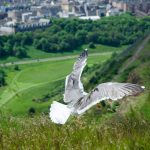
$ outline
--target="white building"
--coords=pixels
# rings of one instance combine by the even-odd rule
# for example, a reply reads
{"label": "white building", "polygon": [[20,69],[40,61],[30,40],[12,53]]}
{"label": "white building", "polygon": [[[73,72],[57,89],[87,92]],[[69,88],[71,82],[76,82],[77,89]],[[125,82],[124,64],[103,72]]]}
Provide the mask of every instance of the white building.
{"label": "white building", "polygon": [[0,27],[0,31],[1,35],[7,35],[15,33],[15,28],[11,27],[4,26]]}
{"label": "white building", "polygon": [[106,16],[111,16],[120,15],[121,13],[118,8],[112,8],[106,12]]}
{"label": "white building", "polygon": [[29,17],[33,16],[32,12],[26,12],[28,13],[23,13],[22,16],[22,22],[24,22],[24,23],[29,21]]}

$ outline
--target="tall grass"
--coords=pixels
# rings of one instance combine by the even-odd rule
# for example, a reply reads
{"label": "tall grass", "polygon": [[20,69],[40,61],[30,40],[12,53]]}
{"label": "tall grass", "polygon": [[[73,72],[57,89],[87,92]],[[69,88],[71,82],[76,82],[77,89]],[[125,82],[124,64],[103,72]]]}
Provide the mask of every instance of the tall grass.
{"label": "tall grass", "polygon": [[60,150],[58,149],[67,150],[71,149],[76,150],[82,150],[108,149],[112,149],[116,150],[129,149],[135,150],[140,149],[150,149],[150,124],[145,118],[144,120],[143,116],[136,115],[133,110],[131,116],[123,116],[119,114],[115,114],[112,118],[107,119],[102,123],[95,120],[95,118],[91,118],[90,122],[86,120],[86,116],[79,118],[73,118],[65,125],[58,125],[51,123],[48,117],[44,116],[39,116],[34,118],[20,119],[15,118],[2,115],[0,120],[1,124],[0,137],[0,149],[9,150],[17,149],[22,150],[26,149],[37,150]]}

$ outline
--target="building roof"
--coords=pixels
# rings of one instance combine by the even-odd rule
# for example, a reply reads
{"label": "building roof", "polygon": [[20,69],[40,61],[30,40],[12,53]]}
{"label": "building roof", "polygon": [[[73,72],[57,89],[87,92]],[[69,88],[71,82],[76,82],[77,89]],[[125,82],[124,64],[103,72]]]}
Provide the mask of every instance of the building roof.
{"label": "building roof", "polygon": [[78,18],[86,20],[88,20],[88,19],[92,20],[96,20],[100,19],[100,16],[82,16]]}

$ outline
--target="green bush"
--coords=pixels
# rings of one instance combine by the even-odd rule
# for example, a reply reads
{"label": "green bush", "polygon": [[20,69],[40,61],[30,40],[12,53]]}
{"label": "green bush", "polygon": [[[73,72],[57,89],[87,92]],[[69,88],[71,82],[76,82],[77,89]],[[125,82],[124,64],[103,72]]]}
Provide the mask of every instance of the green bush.
{"label": "green bush", "polygon": [[89,48],[93,48],[92,49],[96,48],[93,42],[92,41],[89,45]]}
{"label": "green bush", "polygon": [[4,71],[0,69],[0,87],[6,85],[6,80],[5,79],[6,75]]}

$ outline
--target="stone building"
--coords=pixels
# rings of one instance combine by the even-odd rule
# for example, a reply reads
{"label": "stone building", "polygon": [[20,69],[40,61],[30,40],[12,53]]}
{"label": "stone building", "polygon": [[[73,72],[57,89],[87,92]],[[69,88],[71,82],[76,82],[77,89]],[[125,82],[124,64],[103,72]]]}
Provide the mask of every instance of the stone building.
{"label": "stone building", "polygon": [[22,13],[22,22],[26,23],[27,22],[28,22],[30,16],[33,16],[32,12],[25,12],[27,13]]}
{"label": "stone building", "polygon": [[44,19],[40,20],[39,22],[22,24],[21,24],[5,25],[0,27],[0,31],[1,35],[6,35],[13,34],[17,32],[33,31],[37,29],[40,29],[45,28],[50,26],[50,21],[48,19],[44,20],[46,19],[42,20]]}
{"label": "stone building", "polygon": [[22,13],[18,10],[14,10],[12,11],[8,11],[8,18],[12,18],[13,21],[18,21],[16,22],[21,21],[22,17]]}
{"label": "stone building", "polygon": [[61,5],[62,11],[67,12],[69,12],[69,6],[70,8],[69,4],[69,0],[62,0]]}

